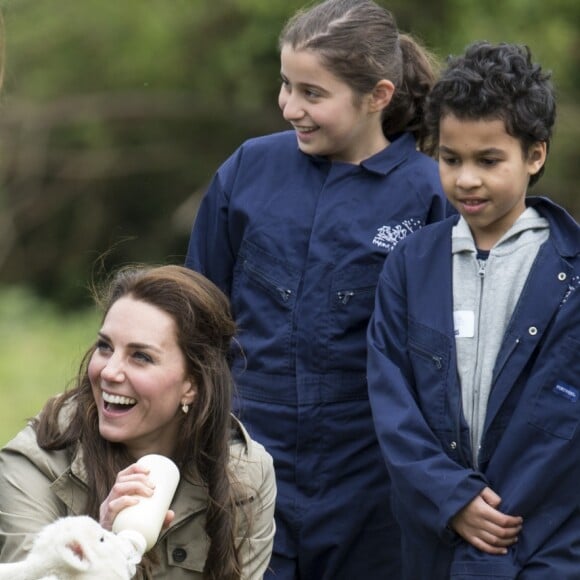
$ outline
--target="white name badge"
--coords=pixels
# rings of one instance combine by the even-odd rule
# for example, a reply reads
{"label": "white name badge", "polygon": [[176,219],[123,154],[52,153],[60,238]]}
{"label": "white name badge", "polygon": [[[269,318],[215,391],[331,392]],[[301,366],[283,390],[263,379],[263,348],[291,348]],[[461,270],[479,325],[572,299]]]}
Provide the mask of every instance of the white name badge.
{"label": "white name badge", "polygon": [[454,317],[454,329],[456,338],[473,338],[475,329],[475,319],[474,312],[461,310],[462,311],[454,311],[453,315]]}

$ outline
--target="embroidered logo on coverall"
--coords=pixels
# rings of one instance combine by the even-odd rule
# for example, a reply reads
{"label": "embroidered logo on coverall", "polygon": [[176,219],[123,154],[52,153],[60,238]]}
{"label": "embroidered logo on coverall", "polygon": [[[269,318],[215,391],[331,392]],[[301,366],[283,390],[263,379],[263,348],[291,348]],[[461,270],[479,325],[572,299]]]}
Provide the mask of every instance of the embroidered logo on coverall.
{"label": "embroidered logo on coverall", "polygon": [[384,225],[379,228],[373,240],[373,244],[386,249],[391,252],[397,244],[409,234],[423,227],[419,219],[407,219],[400,224],[393,226]]}

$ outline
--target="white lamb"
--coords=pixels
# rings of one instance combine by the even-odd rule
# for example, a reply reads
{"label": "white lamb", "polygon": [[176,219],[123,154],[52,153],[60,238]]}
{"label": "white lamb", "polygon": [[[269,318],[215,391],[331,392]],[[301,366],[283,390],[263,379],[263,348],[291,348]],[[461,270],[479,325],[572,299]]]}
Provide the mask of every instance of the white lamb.
{"label": "white lamb", "polygon": [[137,566],[145,549],[145,541],[141,535],[130,531],[124,531],[118,534],[105,530],[94,520],[87,516],[71,516],[59,519],[43,528],[38,534],[26,559],[20,562],[0,564],[0,580],[130,580],[135,576]]}

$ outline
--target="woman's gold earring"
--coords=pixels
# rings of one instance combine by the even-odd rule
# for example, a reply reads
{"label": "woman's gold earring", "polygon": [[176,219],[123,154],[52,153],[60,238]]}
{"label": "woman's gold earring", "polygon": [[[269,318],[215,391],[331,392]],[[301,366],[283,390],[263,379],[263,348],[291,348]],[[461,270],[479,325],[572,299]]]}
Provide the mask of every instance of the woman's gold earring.
{"label": "woman's gold earring", "polygon": [[183,413],[186,414],[188,413],[189,409],[189,405],[188,405],[184,403],[181,408]]}

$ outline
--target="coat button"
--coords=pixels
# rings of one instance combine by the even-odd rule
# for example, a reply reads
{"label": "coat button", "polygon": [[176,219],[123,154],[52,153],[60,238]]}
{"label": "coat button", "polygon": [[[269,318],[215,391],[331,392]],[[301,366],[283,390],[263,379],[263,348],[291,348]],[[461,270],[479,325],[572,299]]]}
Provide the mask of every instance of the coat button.
{"label": "coat button", "polygon": [[185,549],[181,548],[175,548],[172,553],[173,559],[174,561],[179,563],[184,561],[187,557],[187,553]]}
{"label": "coat button", "polygon": [[450,444],[450,448],[454,450],[455,448],[456,450],[457,445],[458,444],[454,441],[453,440]]}
{"label": "coat button", "polygon": [[530,326],[532,327],[529,327],[528,331],[531,336],[533,336],[537,335],[538,331],[538,329],[534,326]]}
{"label": "coat button", "polygon": [[561,271],[558,275],[558,280],[563,281],[567,279],[566,273],[562,272]]}

